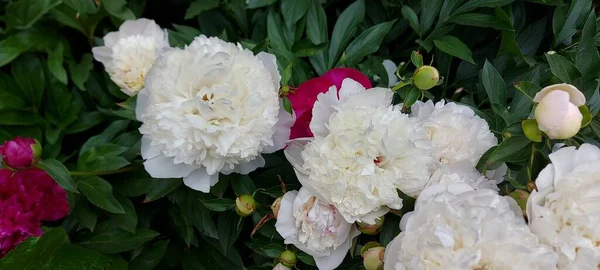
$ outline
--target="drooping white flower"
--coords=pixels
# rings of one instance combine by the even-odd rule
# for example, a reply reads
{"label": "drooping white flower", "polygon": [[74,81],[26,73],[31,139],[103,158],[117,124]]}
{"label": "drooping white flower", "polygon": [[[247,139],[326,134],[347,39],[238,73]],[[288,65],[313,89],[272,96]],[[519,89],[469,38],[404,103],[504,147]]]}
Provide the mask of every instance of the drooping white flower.
{"label": "drooping white flower", "polygon": [[434,185],[424,190],[418,198],[414,211],[406,214],[401,221],[401,232],[386,248],[384,270],[419,269],[423,270],[438,269],[511,269],[515,270],[528,269],[556,269],[557,256],[551,249],[539,243],[537,237],[530,232],[515,201],[509,197],[499,196],[495,191],[488,189],[473,190],[468,184],[454,184],[452,185]]}
{"label": "drooping white flower", "polygon": [[358,221],[373,224],[375,219],[389,211],[389,208],[398,209],[402,208],[402,201],[397,192],[397,188],[412,196],[416,196],[426,184],[431,172],[432,160],[427,151],[425,134],[408,115],[402,113],[400,106],[391,106],[392,94],[391,90],[386,88],[375,88],[368,90],[352,79],[345,79],[339,92],[339,98],[334,85],[328,92],[319,94],[318,99],[314,106],[310,127],[315,139],[300,139],[293,142],[285,151],[287,157],[294,167],[301,183],[313,193],[336,207],[348,222]]}
{"label": "drooping white flower", "polygon": [[[434,104],[431,100],[426,102],[417,101],[411,108],[411,116],[417,118],[426,131],[432,147],[431,151],[437,163],[437,168],[462,161],[469,161],[474,167],[485,152],[492,147],[497,145],[497,139],[490,130],[487,122],[476,114],[472,109],[466,106],[450,102],[446,104],[443,100]],[[507,169],[505,164],[495,171],[490,173],[498,183],[502,181]]]}
{"label": "drooping white flower", "polygon": [[241,47],[218,39],[199,36],[186,49],[172,49],[159,58],[147,77],[145,90],[138,96],[136,115],[143,123],[139,131],[143,134],[142,143],[142,157],[146,160],[143,165],[153,178],[174,178],[183,177],[184,183],[194,189],[206,192],[218,181],[219,172],[227,174],[234,172],[246,174],[266,164],[260,153],[271,153],[283,148],[288,138],[293,119],[280,105],[278,95],[280,76],[277,72],[276,60],[273,55],[262,53],[256,56]]}
{"label": "drooping white flower", "polygon": [[536,94],[533,101],[538,103],[534,112],[536,120],[538,124],[538,128],[546,134],[551,139],[567,139],[572,137],[577,134],[581,127],[583,116],[578,107],[585,105],[586,100],[584,94],[574,86],[569,84],[557,84],[546,87]]}
{"label": "drooping white flower", "polygon": [[293,244],[299,249],[314,257],[316,264],[320,270],[333,270],[342,262],[351,246],[353,238],[360,234],[357,228],[351,223],[346,222],[334,206],[327,203],[312,195],[306,188],[302,188],[298,191],[292,191],[288,192],[283,196],[278,214],[277,221],[275,225],[276,229],[284,239],[286,244]]}
{"label": "drooping white flower", "polygon": [[552,247],[559,255],[559,269],[596,269],[600,263],[600,148],[590,144],[582,144],[579,149],[572,147],[564,147],[549,155],[552,163],[542,170],[535,181],[537,189],[530,194],[527,204],[527,214],[532,232],[538,236],[541,242]]}
{"label": "drooping white flower", "polygon": [[104,37],[104,46],[96,47],[92,48],[92,52],[95,59],[103,64],[112,81],[120,87],[123,92],[130,96],[136,95],[144,86],[145,77],[153,65],[160,54],[169,47],[167,31],[162,29],[152,20],[143,18],[136,20],[130,20],[126,21],[119,27],[119,31],[107,33]]}

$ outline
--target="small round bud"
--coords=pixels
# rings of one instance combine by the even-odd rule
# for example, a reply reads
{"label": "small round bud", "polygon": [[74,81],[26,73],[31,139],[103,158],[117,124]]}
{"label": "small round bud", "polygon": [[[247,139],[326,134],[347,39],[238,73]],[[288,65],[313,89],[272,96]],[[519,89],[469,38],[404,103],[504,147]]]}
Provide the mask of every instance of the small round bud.
{"label": "small round bud", "polygon": [[278,197],[273,203],[271,206],[271,209],[273,213],[274,218],[277,219],[278,213],[279,211],[282,198],[283,197]]}
{"label": "small round bud", "polygon": [[251,195],[242,195],[236,198],[235,204],[236,206],[236,213],[241,216],[245,217],[252,214],[255,211],[256,207],[256,203],[254,199]]}
{"label": "small round bud", "polygon": [[293,251],[289,250],[285,250],[285,251],[281,253],[279,258],[282,265],[288,267],[293,267],[296,263],[297,258],[295,253]]}
{"label": "small round bud", "polygon": [[358,228],[361,232],[367,235],[377,235],[381,230],[383,226],[385,220],[385,216],[378,217],[380,218],[375,219],[375,224],[369,224],[361,222],[357,222]]}
{"label": "small round bud", "polygon": [[0,145],[0,155],[4,164],[8,167],[14,169],[25,169],[31,167],[35,160],[41,156],[42,150],[40,143],[36,139],[19,137],[13,138],[15,139],[4,142],[4,144]]}
{"label": "small round bud", "polygon": [[374,247],[367,250],[363,255],[363,264],[366,270],[381,270],[383,269],[384,259],[385,247]]}
{"label": "small round bud", "polygon": [[438,70],[434,67],[426,65],[424,65],[415,70],[413,77],[413,82],[414,86],[421,90],[428,90],[436,86],[440,79]]}

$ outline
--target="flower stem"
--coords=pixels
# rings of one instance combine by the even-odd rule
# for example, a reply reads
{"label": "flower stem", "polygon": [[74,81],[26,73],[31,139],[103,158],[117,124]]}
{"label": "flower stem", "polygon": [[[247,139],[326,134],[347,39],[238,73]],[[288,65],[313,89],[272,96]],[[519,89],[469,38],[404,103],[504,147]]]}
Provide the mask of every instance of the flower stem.
{"label": "flower stem", "polygon": [[129,166],[131,167],[127,167],[116,170],[108,171],[93,171],[95,172],[70,171],[70,175],[73,176],[92,176],[109,175],[121,173],[130,171],[134,171],[140,168],[142,166]]}

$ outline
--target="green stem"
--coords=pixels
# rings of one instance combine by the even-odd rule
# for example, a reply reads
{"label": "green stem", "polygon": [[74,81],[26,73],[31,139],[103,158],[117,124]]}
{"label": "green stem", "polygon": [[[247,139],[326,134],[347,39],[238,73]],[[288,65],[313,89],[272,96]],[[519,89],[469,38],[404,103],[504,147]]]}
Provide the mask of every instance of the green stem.
{"label": "green stem", "polygon": [[85,172],[77,171],[70,171],[70,175],[73,176],[95,176],[108,175],[121,173],[130,171],[134,171],[140,168],[142,166],[129,166],[131,167],[127,167],[116,170],[108,171]]}

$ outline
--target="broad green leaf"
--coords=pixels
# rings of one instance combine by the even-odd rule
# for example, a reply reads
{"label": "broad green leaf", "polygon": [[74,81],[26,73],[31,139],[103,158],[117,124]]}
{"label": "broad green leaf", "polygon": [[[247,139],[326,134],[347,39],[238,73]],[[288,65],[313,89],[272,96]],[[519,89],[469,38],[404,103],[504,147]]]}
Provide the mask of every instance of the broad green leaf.
{"label": "broad green leaf", "polygon": [[202,202],[206,208],[207,208],[212,211],[218,212],[222,212],[231,209],[233,209],[235,205],[235,201],[230,199],[220,198],[216,198],[218,199],[203,200]]}
{"label": "broad green leaf", "polygon": [[114,196],[110,183],[103,179],[95,176],[82,179],[77,182],[77,185],[81,193],[93,204],[111,213],[120,214],[124,214],[125,212],[124,208]]}
{"label": "broad green leaf", "polygon": [[240,196],[243,195],[248,194],[252,194],[257,190],[253,181],[250,177],[246,175],[234,174],[235,175],[230,175],[229,180],[236,195]]}
{"label": "broad green leaf", "polygon": [[143,249],[142,253],[129,263],[129,270],[150,270],[154,269],[161,261],[169,244],[169,240],[163,240],[150,244],[146,244]]}
{"label": "broad green leaf", "polygon": [[111,264],[114,263],[112,258],[106,255],[87,249],[75,244],[67,244],[60,247],[56,254],[51,262],[46,262],[49,268],[50,269],[73,270],[79,269],[94,270],[105,270],[110,269]]}
{"label": "broad green leaf", "polygon": [[144,195],[149,192],[152,182],[152,178],[138,177],[134,177],[132,178],[128,178],[124,180],[120,180],[113,183],[112,185],[115,191],[126,196],[131,197],[135,197],[139,196]]}
{"label": "broad green leaf", "polygon": [[466,1],[451,14],[455,15],[467,12],[478,8],[485,7],[492,7],[503,6],[511,3],[515,0],[468,0],[470,1]]}
{"label": "broad green leaf", "polygon": [[[572,37],[576,34],[577,30],[578,23],[581,15],[585,16],[589,14],[586,10],[591,10],[592,0],[573,0],[565,17],[564,22],[560,23],[560,30],[555,29],[555,44],[563,44],[567,45],[571,44]],[[557,7],[557,9],[562,9],[562,7]]]}
{"label": "broad green leaf", "polygon": [[88,149],[82,153],[77,162],[79,170],[86,171],[111,171],[119,169],[130,164],[128,160],[119,155],[123,154],[128,148],[114,144],[105,144],[100,146],[96,146]]}
{"label": "broad green leaf", "polygon": [[114,139],[117,135],[126,129],[130,122],[131,121],[125,120],[118,120],[113,122],[98,135],[92,137],[87,140],[81,147],[79,156],[81,156],[89,149],[93,147],[100,146],[109,142]]}
{"label": "broad green leaf", "polygon": [[78,193],[73,180],[70,175],[69,171],[63,164],[58,161],[54,159],[47,159],[36,162],[36,166],[45,171],[56,181],[59,186],[66,190],[71,192]]}
{"label": "broad green leaf", "polygon": [[56,48],[51,49],[47,49],[48,56],[48,60],[47,64],[50,71],[54,76],[57,80],[66,85],[67,83],[67,73],[63,65],[63,56],[64,48],[61,42],[57,42]]}
{"label": "broad green leaf", "polygon": [[43,65],[39,58],[32,54],[26,54],[16,59],[11,66],[12,75],[14,76],[15,80],[25,95],[25,96],[32,105],[37,108],[41,106],[45,85],[45,78]]}
{"label": "broad green leaf", "polygon": [[[27,38],[23,35],[16,35],[10,36],[3,39],[0,43],[0,67],[1,67],[9,63],[19,56],[20,54],[28,49],[34,45],[30,42],[28,42]],[[24,33],[23,31],[19,33]]]}
{"label": "broad green leaf", "polygon": [[219,6],[219,1],[217,0],[194,0],[190,5],[186,11],[184,19],[190,19],[194,17],[207,10],[215,8]]}
{"label": "broad green leaf", "polygon": [[380,243],[385,246],[386,245],[400,233],[399,222],[400,224],[400,218],[394,215],[387,215],[384,222],[383,228],[379,236],[379,243]]}
{"label": "broad green leaf", "polygon": [[269,239],[261,238],[256,238],[248,242],[245,243],[251,250],[257,253],[270,258],[279,258],[280,254],[285,251],[285,247],[279,243],[273,242]]}
{"label": "broad green leaf", "polygon": [[476,13],[464,13],[451,17],[447,22],[463,25],[471,26],[492,28],[502,30],[513,30],[513,26],[503,20],[501,20],[494,16],[486,14]]}
{"label": "broad green leaf", "polygon": [[104,116],[99,112],[96,111],[92,112],[88,112],[80,114],[80,116],[77,121],[76,121],[69,126],[67,128],[66,134],[72,134],[82,132],[87,130],[99,124],[104,120]]}
{"label": "broad green leaf", "polygon": [[[306,35],[308,39],[312,41],[313,44],[321,44],[329,41],[327,20],[325,12],[319,1],[311,1],[311,4],[308,10],[306,17]],[[327,54],[325,51],[313,56],[311,56],[309,60],[319,75],[325,73],[327,69]]]}
{"label": "broad green leaf", "polygon": [[500,105],[505,106],[507,101],[506,85],[503,79],[499,73],[494,67],[491,63],[486,60],[483,67],[481,75],[481,81],[483,85],[488,96],[488,98],[491,104],[496,104]]}
{"label": "broad green leaf", "polygon": [[24,241],[13,250],[0,259],[0,269],[13,269],[17,270],[38,269],[48,269],[48,263],[53,260],[58,250],[64,245],[69,243],[69,239],[63,228],[58,228],[49,230],[40,237],[30,237]]}
{"label": "broad green leaf", "polygon": [[109,14],[122,20],[132,20],[136,19],[136,18],[132,11],[126,6],[127,2],[124,0],[101,0],[101,4],[104,8]]}
{"label": "broad green leaf", "polygon": [[0,125],[26,126],[36,125],[44,122],[42,118],[36,113],[32,111],[26,110],[2,110],[0,113]]}
{"label": "broad green leaf", "polygon": [[474,60],[472,58],[472,52],[464,43],[454,36],[447,35],[433,40],[434,45],[439,49],[444,52],[448,54],[459,58],[471,63],[474,63]]}
{"label": "broad green leaf", "polygon": [[73,218],[83,226],[91,231],[94,231],[97,221],[98,217],[96,213],[90,208],[87,200],[84,196],[76,193],[73,197],[73,206],[71,202],[69,203],[72,210],[68,218]]}
{"label": "broad green leaf", "polygon": [[598,78],[600,71],[600,56],[597,48],[595,44],[595,35],[597,34],[596,23],[596,17],[593,11],[589,14],[583,29],[581,39],[577,50],[576,65],[578,69],[585,77]]}
{"label": "broad green leaf", "polygon": [[359,62],[366,56],[373,53],[377,52],[382,41],[384,37],[388,34],[395,22],[396,21],[392,21],[378,24],[367,29],[362,33],[354,40],[349,44],[345,52],[346,61],[347,65],[351,66],[355,66]]}
{"label": "broad green leaf", "polygon": [[333,68],[346,48],[347,45],[356,32],[358,24],[360,24],[364,18],[365,14],[365,5],[364,0],[358,0],[350,5],[338,18],[333,30],[328,55],[328,67]]}
{"label": "broad green leaf", "polygon": [[136,230],[136,233],[131,233],[115,227],[107,226],[104,224],[100,224],[95,232],[84,234],[81,238],[79,244],[84,247],[103,253],[109,254],[113,254],[131,250],[138,247],[147,242],[150,241],[160,234],[151,230],[141,228]]}
{"label": "broad green leaf", "polygon": [[97,10],[97,8],[94,2],[94,0],[64,0],[63,2],[70,7],[79,12],[91,14],[91,13],[95,13]]}
{"label": "broad green leaf", "polygon": [[545,55],[548,62],[550,66],[551,71],[553,75],[563,82],[567,83],[572,84],[574,80],[580,77],[581,73],[573,63],[564,57],[555,53],[546,53]]}
{"label": "broad green leaf", "polygon": [[71,75],[71,79],[76,86],[81,90],[86,90],[85,84],[93,67],[93,59],[91,54],[88,53],[84,54],[79,63],[72,62],[68,62],[69,71]]}
{"label": "broad green leaf", "polygon": [[327,42],[322,43],[318,44],[313,44],[313,42],[312,41],[308,39],[304,39],[295,43],[292,48],[292,50],[296,56],[301,57],[307,57],[316,55],[322,53],[327,47]]}
{"label": "broad green leaf", "polygon": [[281,15],[282,13],[287,29],[291,29],[295,23],[299,21],[307,12],[310,5],[309,0],[281,0]]}
{"label": "broad green leaf", "polygon": [[187,245],[189,247],[192,242],[194,238],[194,230],[192,225],[188,217],[183,214],[179,207],[173,207],[168,210],[170,224],[174,228],[177,233],[184,241]]}
{"label": "broad green leaf", "polygon": [[420,33],[421,33],[418,16],[417,15],[413,9],[409,6],[408,5],[404,5],[401,10],[401,12],[403,16],[408,22],[410,26],[415,32]]}
{"label": "broad green leaf", "polygon": [[285,51],[289,51],[291,49],[291,45],[289,41],[285,38],[284,34],[285,28],[284,30],[284,25],[281,19],[281,15],[274,10],[270,10],[267,19],[267,30],[270,43],[270,47],[276,49]]}
{"label": "broad green leaf", "polygon": [[407,91],[405,97],[403,101],[403,106],[408,108],[409,107],[413,105],[418,99],[421,95],[421,90],[411,86]]}
{"label": "broad green leaf", "polygon": [[30,27],[46,13],[51,9],[57,5],[61,4],[62,0],[22,0],[18,1],[14,1],[10,3],[6,7],[6,14],[4,20],[9,28],[25,29]]}
{"label": "broad green leaf", "polygon": [[430,29],[439,13],[441,8],[445,1],[435,0],[421,0],[420,27],[420,36],[422,36]]}
{"label": "broad green leaf", "polygon": [[0,110],[13,109],[25,109],[26,105],[25,101],[21,98],[10,93],[6,91],[0,91]]}
{"label": "broad green leaf", "polygon": [[249,9],[253,9],[262,7],[270,5],[278,1],[279,0],[247,0],[246,3],[246,8]]}
{"label": "broad green leaf", "polygon": [[137,214],[134,206],[132,202],[128,198],[123,195],[117,194],[113,194],[119,203],[124,209],[125,213],[121,214],[108,213],[109,217],[121,228],[131,233],[135,233],[138,220]]}
{"label": "broad green leaf", "polygon": [[223,253],[227,253],[230,249],[235,241],[236,241],[241,230],[241,226],[237,226],[241,223],[238,222],[240,218],[234,211],[226,211],[218,214],[218,235],[220,246],[222,249]]}
{"label": "broad green leaf", "polygon": [[489,162],[501,162],[507,160],[511,155],[516,153],[531,143],[531,142],[527,137],[523,136],[515,136],[510,137],[503,140],[492,153],[489,158]]}
{"label": "broad green leaf", "polygon": [[299,260],[308,265],[315,266],[316,268],[316,263],[313,256],[311,256],[303,252],[301,252],[299,251],[296,255]]}
{"label": "broad green leaf", "polygon": [[146,203],[156,200],[165,196],[174,190],[182,184],[182,179],[152,179],[152,184],[148,192],[144,201]]}

